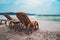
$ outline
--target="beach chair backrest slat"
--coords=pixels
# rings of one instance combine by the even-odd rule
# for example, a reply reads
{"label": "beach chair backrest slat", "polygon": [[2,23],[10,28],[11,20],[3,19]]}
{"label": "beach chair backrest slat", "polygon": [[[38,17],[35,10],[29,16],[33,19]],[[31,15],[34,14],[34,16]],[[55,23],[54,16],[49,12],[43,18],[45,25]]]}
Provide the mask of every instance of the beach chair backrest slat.
{"label": "beach chair backrest slat", "polygon": [[8,20],[12,20],[12,19],[8,14],[4,14],[4,15]]}
{"label": "beach chair backrest slat", "polygon": [[23,12],[19,12],[15,14],[17,15],[17,16],[20,21],[23,20],[24,24],[27,26],[29,22],[31,22],[27,15]]}

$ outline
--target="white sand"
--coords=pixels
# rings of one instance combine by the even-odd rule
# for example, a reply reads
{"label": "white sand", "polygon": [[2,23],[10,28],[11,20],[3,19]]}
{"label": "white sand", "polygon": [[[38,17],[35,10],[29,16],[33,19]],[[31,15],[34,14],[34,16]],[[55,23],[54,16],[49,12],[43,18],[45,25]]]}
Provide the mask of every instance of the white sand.
{"label": "white sand", "polygon": [[39,20],[38,22],[41,30],[43,30],[55,32],[60,32],[60,22],[59,21],[55,21],[43,20]]}
{"label": "white sand", "polygon": [[7,28],[5,25],[0,25],[0,40],[60,40],[60,22],[54,21],[42,20],[38,20],[34,19],[31,21],[35,20],[38,21],[39,25],[39,30],[35,31],[33,34],[29,35],[23,34],[25,33],[16,32],[11,30],[11,32],[7,32],[9,33],[6,32],[10,30],[8,29]]}
{"label": "white sand", "polygon": [[37,18],[29,18],[33,21],[37,21],[39,24],[39,26],[40,30],[47,31],[56,32],[60,32],[60,21],[56,21],[46,20],[41,20]]}

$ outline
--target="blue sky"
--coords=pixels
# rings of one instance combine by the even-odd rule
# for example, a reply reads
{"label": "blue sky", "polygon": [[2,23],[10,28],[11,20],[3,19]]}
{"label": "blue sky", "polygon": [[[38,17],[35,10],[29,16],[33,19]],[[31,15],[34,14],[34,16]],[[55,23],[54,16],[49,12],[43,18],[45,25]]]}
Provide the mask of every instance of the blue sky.
{"label": "blue sky", "polygon": [[35,14],[33,13],[38,14],[54,14],[59,15],[60,13],[60,0],[0,0],[0,12],[21,12],[22,11],[28,13],[32,13]]}

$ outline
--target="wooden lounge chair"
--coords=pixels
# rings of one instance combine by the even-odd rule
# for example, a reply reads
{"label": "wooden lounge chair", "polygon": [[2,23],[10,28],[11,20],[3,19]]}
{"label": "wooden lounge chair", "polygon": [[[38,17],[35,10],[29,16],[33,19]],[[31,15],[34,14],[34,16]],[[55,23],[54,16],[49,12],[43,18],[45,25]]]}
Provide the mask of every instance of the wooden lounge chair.
{"label": "wooden lounge chair", "polygon": [[15,28],[16,29],[18,27],[13,27],[14,25],[19,23],[21,22],[17,19],[14,19],[7,14],[4,14],[5,18],[6,17],[9,22],[9,28],[14,29]]}
{"label": "wooden lounge chair", "polygon": [[[26,25],[26,33],[30,34],[28,33],[31,32],[32,34],[33,31],[38,29],[39,27],[38,26],[38,22],[36,21],[31,22],[31,21],[26,14],[27,13],[21,12],[17,12],[16,15],[18,19],[19,19],[22,24],[24,24],[25,27]],[[30,32],[30,28],[32,28],[31,30]]]}
{"label": "wooden lounge chair", "polygon": [[14,19],[7,14],[4,14],[4,16],[8,19],[6,20],[11,20]]}

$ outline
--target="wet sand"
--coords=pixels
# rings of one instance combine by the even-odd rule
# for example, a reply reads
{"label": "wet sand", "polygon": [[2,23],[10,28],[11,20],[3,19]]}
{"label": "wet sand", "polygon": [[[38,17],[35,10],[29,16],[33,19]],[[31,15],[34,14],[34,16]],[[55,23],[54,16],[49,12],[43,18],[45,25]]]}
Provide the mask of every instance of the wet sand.
{"label": "wet sand", "polygon": [[[53,21],[45,20],[35,20],[38,21],[39,25],[39,30],[38,30],[34,32],[30,35],[25,34],[22,32],[17,32],[16,30],[16,32],[12,30],[11,30],[7,27],[4,25],[0,25],[0,40],[60,40],[60,29],[59,25],[60,27],[60,22]],[[10,30],[10,32],[6,32],[9,31]],[[33,20],[32,19],[32,21],[33,21]]]}

